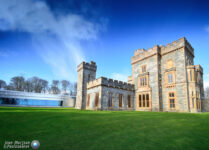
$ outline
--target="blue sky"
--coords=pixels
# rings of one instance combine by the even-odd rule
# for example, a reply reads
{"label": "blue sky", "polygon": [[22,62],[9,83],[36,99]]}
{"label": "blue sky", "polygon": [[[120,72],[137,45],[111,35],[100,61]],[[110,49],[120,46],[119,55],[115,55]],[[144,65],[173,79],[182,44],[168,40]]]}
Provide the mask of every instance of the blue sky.
{"label": "blue sky", "polygon": [[98,65],[97,77],[104,76],[120,80],[126,80],[127,76],[131,75],[131,58],[135,50],[139,48],[150,48],[156,45],[166,44],[185,36],[195,50],[195,64],[203,65],[204,71],[205,86],[209,86],[209,64],[208,60],[209,48],[209,2],[200,0],[176,1],[159,1],[111,0],[37,0],[0,0],[0,62],[1,66],[0,73],[0,78],[8,82],[12,76],[21,75],[27,78],[35,75],[50,81],[54,79],[65,79],[76,82],[77,78],[76,66],[83,60],[87,61],[94,60]]}

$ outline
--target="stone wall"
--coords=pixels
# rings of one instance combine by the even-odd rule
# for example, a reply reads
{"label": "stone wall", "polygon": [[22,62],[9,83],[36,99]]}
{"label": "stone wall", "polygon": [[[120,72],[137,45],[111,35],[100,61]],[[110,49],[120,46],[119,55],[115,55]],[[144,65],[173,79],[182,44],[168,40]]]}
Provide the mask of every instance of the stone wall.
{"label": "stone wall", "polygon": [[[164,54],[161,58],[161,67],[162,85],[162,95],[163,107],[163,111],[170,111],[169,107],[168,94],[170,92],[175,92],[176,98],[176,110],[174,111],[189,111],[188,108],[187,86],[187,78],[185,62],[185,57],[184,52],[185,52],[184,48],[180,48],[179,50],[173,51],[169,53]],[[166,87],[166,84],[165,73],[167,69],[167,62],[168,60],[172,60],[173,62],[173,68],[171,68],[175,70],[175,86],[170,88]]]}
{"label": "stone wall", "polygon": [[76,108],[79,109],[85,109],[86,102],[87,86],[87,82],[94,80],[96,77],[96,73],[97,67],[95,62],[91,61],[91,63],[82,62],[77,68],[78,76],[77,89]]}
{"label": "stone wall", "polygon": [[103,77],[101,77],[97,79],[89,82],[87,84],[87,89],[89,89],[93,87],[95,87],[99,85],[102,85],[103,86],[115,88],[127,90],[131,90],[131,91],[135,90],[134,85],[129,83],[124,82],[116,80],[110,79]]}
{"label": "stone wall", "polygon": [[[102,86],[102,110],[109,110],[108,105],[108,95],[110,92],[113,93],[113,109],[110,110],[133,110],[135,109],[134,96],[134,91],[127,90],[116,88],[104,86]],[[118,98],[119,94],[122,94],[123,95],[122,102],[122,106],[124,107],[120,108],[119,107],[119,102]],[[128,95],[132,96],[131,97],[131,106],[133,107],[129,108],[128,109],[127,99]]]}
{"label": "stone wall", "polygon": [[[124,82],[116,80],[110,79],[103,77],[101,77],[97,79],[89,82],[87,84],[87,96],[89,93],[90,97],[90,104],[88,108],[86,108],[92,110],[99,109],[104,110],[108,110],[111,108],[108,108],[108,95],[110,91],[113,95],[113,108],[110,109],[113,110],[132,110],[135,108],[134,101],[134,86],[135,85]],[[123,107],[121,108],[119,108],[118,97],[119,93],[123,95],[123,99],[122,101]],[[99,103],[97,108],[94,107],[95,103],[95,97],[96,93],[99,93]],[[129,108],[127,106],[127,96],[129,95],[131,96],[132,106],[133,107]]]}
{"label": "stone wall", "polygon": [[[154,46],[154,47],[147,50],[143,49],[139,49],[134,52],[134,55],[131,60],[132,62],[132,76],[128,77],[129,82],[135,84],[136,93],[136,97],[138,96],[137,93],[140,93],[144,91],[151,91],[152,101],[152,111],[156,111],[160,110],[165,111],[172,111],[169,107],[168,94],[170,92],[174,92],[176,96],[176,107],[175,111],[187,112],[190,111],[189,95],[191,90],[188,84],[187,65],[193,65],[194,50],[188,41],[184,37],[175,41],[164,46],[163,45],[159,47],[158,45]],[[140,75],[140,70],[142,65],[147,65],[147,71],[149,75],[149,88],[139,88],[138,90],[139,84],[138,78]],[[172,60],[174,64],[170,71],[175,72],[175,85],[172,87],[166,87],[166,80],[165,76],[168,71],[166,65],[168,60]],[[201,92],[201,98],[204,94],[203,90],[203,79],[199,85],[197,85]],[[199,67],[199,71],[203,68]],[[137,104],[137,97],[135,101]]]}
{"label": "stone wall", "polygon": [[74,97],[64,97],[63,103],[63,107],[75,107],[76,98]]}
{"label": "stone wall", "polygon": [[[87,90],[87,97],[85,98],[88,98],[88,95],[90,95],[90,99],[89,106],[85,108],[88,110],[101,110],[102,106],[101,107],[102,95],[102,86],[100,85],[97,86],[93,87]],[[98,107],[95,107],[95,101],[96,93],[99,93],[99,100]],[[87,103],[87,99],[86,100]]]}
{"label": "stone wall", "polygon": [[[112,110],[127,110],[127,95],[131,95],[132,105],[132,109],[140,110],[159,111],[169,111],[190,112],[191,103],[190,96],[193,90],[200,92],[201,100],[204,96],[203,83],[203,71],[202,67],[198,65],[194,66],[194,57],[194,50],[188,41],[184,37],[175,41],[164,46],[159,46],[157,45],[147,50],[143,49],[139,49],[134,52],[134,56],[131,58],[132,68],[132,75],[128,77],[128,83],[107,78],[103,77],[96,79],[96,70],[97,68],[95,62],[88,63],[82,62],[78,67],[78,82],[77,93],[76,108],[81,108],[86,109],[86,104],[87,94],[90,94],[90,104],[87,109],[94,109],[109,110],[108,105],[108,95],[110,92],[113,93],[114,104]],[[194,82],[194,83],[189,82],[188,77],[188,67],[189,65],[193,66],[200,78],[198,83]],[[139,94],[150,94],[149,101],[151,98],[151,108],[148,102],[145,106],[139,108],[137,104]],[[175,92],[175,108],[171,109],[169,103],[169,92]],[[148,77],[148,85],[139,88],[139,77]],[[168,86],[167,81],[168,73],[172,72],[174,79],[174,83]],[[118,97],[119,93],[123,95],[123,107],[121,108],[118,107]],[[95,108],[95,93],[99,93],[99,103],[97,108]],[[146,71],[142,73],[140,68],[146,64]],[[168,67],[169,61],[173,62],[172,63],[171,67]]]}
{"label": "stone wall", "polygon": [[[151,92],[152,106],[152,110],[155,111],[159,111],[159,91],[158,74],[158,60],[157,54],[137,62],[132,65],[133,69],[133,83],[135,84],[136,96],[135,103],[137,103],[137,99],[138,93],[149,92]],[[139,86],[139,82],[138,78],[140,74],[141,66],[144,66],[142,65],[147,65],[147,71],[149,74],[149,88],[138,88]]]}

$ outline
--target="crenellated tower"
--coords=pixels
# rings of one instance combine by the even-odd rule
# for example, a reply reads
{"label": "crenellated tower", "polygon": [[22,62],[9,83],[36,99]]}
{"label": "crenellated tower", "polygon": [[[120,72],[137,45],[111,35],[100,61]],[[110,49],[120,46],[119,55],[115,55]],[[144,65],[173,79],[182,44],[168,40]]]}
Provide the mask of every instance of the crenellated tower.
{"label": "crenellated tower", "polygon": [[96,73],[97,67],[95,62],[91,61],[90,63],[83,62],[79,65],[78,65],[77,69],[78,75],[77,90],[76,105],[75,107],[78,109],[86,109],[86,103],[87,87],[87,83],[91,81],[96,79]]}

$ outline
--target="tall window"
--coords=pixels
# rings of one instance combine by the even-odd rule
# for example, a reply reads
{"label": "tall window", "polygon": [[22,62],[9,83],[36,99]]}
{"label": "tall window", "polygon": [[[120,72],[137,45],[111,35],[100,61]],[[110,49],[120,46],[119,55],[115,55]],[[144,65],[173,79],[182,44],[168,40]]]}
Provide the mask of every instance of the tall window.
{"label": "tall window", "polygon": [[148,108],[149,106],[149,94],[146,94],[146,104]]}
{"label": "tall window", "polygon": [[143,94],[143,107],[145,107],[145,94]]}
{"label": "tall window", "polygon": [[192,99],[192,108],[194,108],[194,101],[195,101],[193,97]]}
{"label": "tall window", "polygon": [[146,107],[144,108],[148,107],[146,108],[150,107],[150,96],[147,92],[147,95],[146,93],[144,94],[140,94],[139,97],[138,101],[139,100],[138,102],[138,106],[141,107]]}
{"label": "tall window", "polygon": [[199,92],[196,92],[196,107],[199,111],[200,107],[200,103],[199,98],[200,100],[200,96]]}
{"label": "tall window", "polygon": [[175,101],[175,93],[174,92],[170,92],[169,95],[169,100],[170,108],[173,109],[176,107],[175,104],[176,106]]}
{"label": "tall window", "polygon": [[140,87],[146,87],[148,84],[148,76],[143,76],[139,78],[140,83],[139,84]]}
{"label": "tall window", "polygon": [[190,81],[194,81],[192,79],[192,71],[190,69]]}
{"label": "tall window", "polygon": [[172,84],[173,82],[173,74],[172,73],[168,73],[168,84]]}
{"label": "tall window", "polygon": [[113,95],[114,94],[110,93],[108,95],[108,107],[113,107]]}
{"label": "tall window", "polygon": [[90,94],[88,94],[87,97],[87,107],[89,107],[90,103]]}
{"label": "tall window", "polygon": [[200,101],[196,100],[196,105],[197,109],[201,108],[199,106],[199,102]]}
{"label": "tall window", "polygon": [[142,104],[142,99],[140,94],[139,97],[139,107],[142,107],[141,102]]}
{"label": "tall window", "polygon": [[190,107],[194,108],[195,100],[195,96],[193,90],[191,93],[192,102],[192,106]]}
{"label": "tall window", "polygon": [[96,93],[95,98],[95,107],[98,107],[99,99],[99,93]]}
{"label": "tall window", "polygon": [[128,108],[131,108],[131,96],[129,94],[127,98],[128,100]]}
{"label": "tall window", "polygon": [[120,93],[118,98],[119,102],[119,107],[122,107],[122,103],[123,95],[121,94]]}
{"label": "tall window", "polygon": [[145,66],[144,64],[141,68],[141,72],[143,73],[147,72],[146,64]]}
{"label": "tall window", "polygon": [[171,87],[175,86],[175,71],[169,71],[171,72],[166,72],[165,75],[166,85],[167,87]]}

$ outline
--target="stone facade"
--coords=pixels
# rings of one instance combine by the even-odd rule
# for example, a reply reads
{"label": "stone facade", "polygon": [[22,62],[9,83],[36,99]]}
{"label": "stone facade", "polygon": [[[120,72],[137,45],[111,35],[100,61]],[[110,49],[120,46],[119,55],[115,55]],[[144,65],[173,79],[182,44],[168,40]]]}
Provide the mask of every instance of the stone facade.
{"label": "stone facade", "polygon": [[131,58],[132,68],[132,75],[128,77],[128,83],[102,77],[96,79],[96,62],[87,63],[83,62],[78,67],[78,84],[77,93],[76,108],[80,109],[101,110],[127,110],[150,111],[161,111],[184,112],[199,112],[203,111],[202,109],[206,103],[204,100],[203,79],[203,70],[201,66],[193,64],[194,54],[194,50],[187,40],[184,37],[165,46],[159,46],[157,45],[147,50],[143,49],[139,49],[134,52],[134,56]]}
{"label": "stone facade", "polygon": [[[87,94],[89,97],[90,104],[88,105],[87,105],[86,109],[91,109],[91,110],[95,109],[102,110],[132,110],[135,108],[134,103],[134,85],[130,84],[120,81],[104,78],[105,77],[101,77],[93,81],[88,82],[87,85]],[[95,106],[96,92],[97,93],[99,94],[98,100],[98,104],[96,108]],[[110,95],[111,92],[112,105],[110,107],[108,104],[108,99]],[[121,98],[121,105],[119,105],[119,97],[120,93],[122,95]],[[128,105],[128,95],[130,99],[130,108]],[[87,99],[88,101],[88,96]]]}
{"label": "stone facade", "polygon": [[77,67],[78,75],[77,90],[76,103],[75,107],[79,109],[85,109],[86,99],[87,89],[86,84],[87,86],[87,82],[94,80],[95,80],[96,76],[96,73],[97,67],[95,63],[95,62],[92,61],[90,64],[88,63],[83,62]]}

